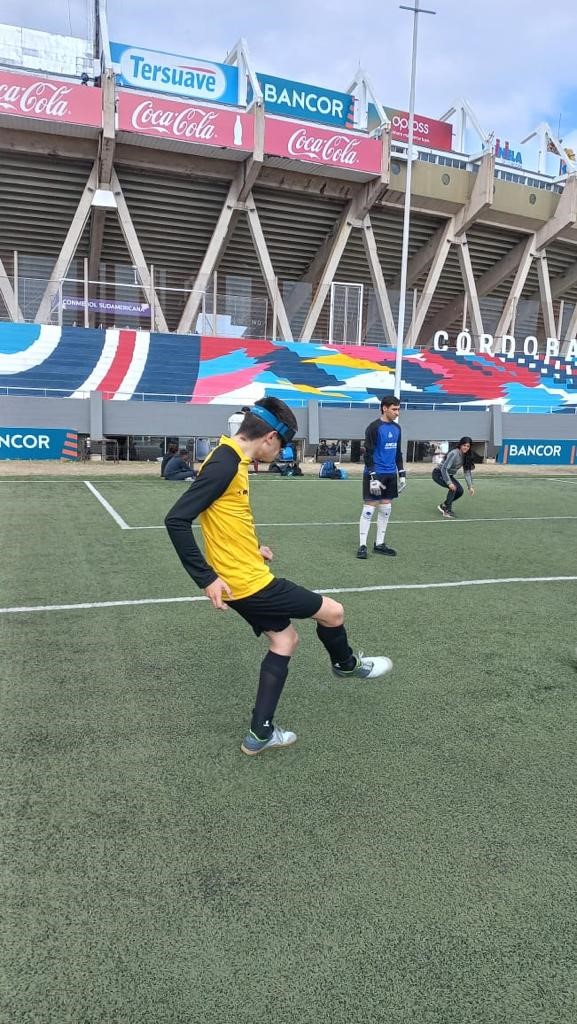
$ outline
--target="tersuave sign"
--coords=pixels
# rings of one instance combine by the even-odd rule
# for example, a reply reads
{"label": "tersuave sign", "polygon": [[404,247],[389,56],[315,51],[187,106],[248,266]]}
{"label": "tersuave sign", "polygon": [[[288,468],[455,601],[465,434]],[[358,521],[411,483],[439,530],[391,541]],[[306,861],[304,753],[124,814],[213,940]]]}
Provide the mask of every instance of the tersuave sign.
{"label": "tersuave sign", "polygon": [[190,143],[252,152],[254,141],[254,121],[252,115],[236,112],[222,108],[210,108],[201,106],[196,103],[185,103],[161,97],[145,96],[119,89],[118,108],[118,130]]}
{"label": "tersuave sign", "polygon": [[[507,335],[497,338],[489,334],[480,334],[476,344],[468,331],[462,331],[455,338],[455,350],[457,355],[467,355],[474,352],[480,354],[484,353],[493,356],[513,357],[519,352],[531,359],[535,359],[542,355],[546,364],[551,360],[560,358],[561,346],[559,339],[550,337],[546,339],[544,352],[540,353],[538,339],[534,336],[528,336],[522,342],[511,335]],[[440,352],[449,350],[449,333],[441,330],[435,333],[433,339],[433,347],[435,351]],[[562,357],[565,362],[577,359],[577,339],[571,339],[567,345]]]}
{"label": "tersuave sign", "polygon": [[116,71],[118,84],[132,88],[172,94],[194,99],[233,105],[238,104],[238,67],[220,64],[199,59],[143,49],[124,44],[112,42],[110,46],[112,61]]}
{"label": "tersuave sign", "polygon": [[62,458],[77,459],[77,433],[69,430],[19,427],[1,427],[0,432],[0,460],[29,459],[58,459]]}
{"label": "tersuave sign", "polygon": [[0,70],[0,115],[11,115],[61,123],[100,127],[102,122],[101,106],[102,102],[101,93],[99,89],[73,84],[55,79],[46,79],[34,75],[18,74]]}
{"label": "tersuave sign", "polygon": [[265,110],[270,113],[340,127],[353,127],[354,99],[350,94],[338,92],[307,84],[296,82],[258,73],[257,77],[262,90]]}
{"label": "tersuave sign", "polygon": [[301,124],[267,116],[265,122],[265,153],[300,161],[319,166],[329,166],[344,170],[373,175],[379,175],[381,171],[381,144],[378,140],[344,131],[332,131],[315,125]]}

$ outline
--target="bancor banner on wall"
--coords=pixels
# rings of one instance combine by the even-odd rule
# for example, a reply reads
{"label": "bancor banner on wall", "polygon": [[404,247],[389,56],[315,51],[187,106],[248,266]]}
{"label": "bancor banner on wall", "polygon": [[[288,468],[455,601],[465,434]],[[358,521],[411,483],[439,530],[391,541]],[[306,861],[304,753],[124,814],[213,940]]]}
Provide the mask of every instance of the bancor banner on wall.
{"label": "bancor banner on wall", "polygon": [[[438,150],[447,151],[452,151],[452,124],[418,114],[414,115],[414,144],[421,147],[426,147]],[[391,136],[394,141],[408,142],[408,131],[409,113],[384,106],[385,111],[391,123]],[[369,104],[368,117],[368,130],[372,131],[380,125],[380,119],[374,104]]]}
{"label": "bancor banner on wall", "polygon": [[17,74],[0,69],[0,116],[9,115],[62,123],[100,127],[102,122],[102,99],[100,89],[93,88],[53,79],[48,79],[30,74]]}
{"label": "bancor banner on wall", "polygon": [[252,152],[254,143],[254,119],[252,115],[223,108],[212,108],[193,103],[185,103],[167,98],[140,94],[119,89],[118,104],[118,130],[194,144],[206,145],[221,148],[229,148]]}
{"label": "bancor banner on wall", "polygon": [[169,54],[111,41],[110,47],[112,60],[116,73],[117,83],[122,86],[177,95],[190,99],[234,105],[238,105],[238,67],[215,63],[198,58]]}
{"label": "bancor banner on wall", "polygon": [[341,130],[326,129],[316,125],[299,123],[266,115],[265,122],[265,153],[320,166],[328,166],[378,176],[381,172],[382,148],[380,140]]}
{"label": "bancor banner on wall", "polygon": [[20,427],[0,427],[0,460],[29,459],[76,459],[78,454],[77,449],[77,433],[69,430]]}
{"label": "bancor banner on wall", "polygon": [[[354,98],[351,94],[333,91],[325,88],[257,73],[257,77],[262,90],[265,110],[270,113],[337,127],[353,127],[354,111]],[[249,91],[249,102],[252,95]]]}
{"label": "bancor banner on wall", "polygon": [[530,464],[565,465],[575,465],[577,449],[577,440],[522,439],[504,439],[496,460],[503,464],[515,465]]}

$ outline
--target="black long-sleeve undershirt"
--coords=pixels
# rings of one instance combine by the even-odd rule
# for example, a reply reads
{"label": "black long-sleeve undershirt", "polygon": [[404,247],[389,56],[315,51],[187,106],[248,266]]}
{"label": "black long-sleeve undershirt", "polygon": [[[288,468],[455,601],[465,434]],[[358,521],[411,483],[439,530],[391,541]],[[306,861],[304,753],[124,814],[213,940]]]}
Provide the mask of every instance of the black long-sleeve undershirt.
{"label": "black long-sleeve undershirt", "polygon": [[240,459],[237,453],[229,446],[220,445],[202,467],[197,478],[190,487],[179,499],[165,517],[165,524],[171,540],[184,567],[200,588],[204,589],[217,579],[218,575],[206,561],[194,538],[191,527],[197,516],[215,502],[227,489],[237,472]]}

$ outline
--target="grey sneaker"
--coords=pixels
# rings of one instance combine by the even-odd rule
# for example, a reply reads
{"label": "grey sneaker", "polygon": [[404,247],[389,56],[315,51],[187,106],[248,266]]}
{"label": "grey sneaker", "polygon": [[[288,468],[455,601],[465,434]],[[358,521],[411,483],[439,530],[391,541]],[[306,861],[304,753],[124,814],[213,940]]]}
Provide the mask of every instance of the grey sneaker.
{"label": "grey sneaker", "polygon": [[355,556],[359,559],[367,559],[367,546],[365,545],[360,545],[357,552],[357,556]]}
{"label": "grey sneaker", "polygon": [[333,674],[340,678],[377,678],[387,673],[392,670],[393,666],[392,660],[385,656],[373,657],[369,658],[364,656],[362,651],[358,653],[356,666],[350,670],[343,670],[334,665],[332,667]]}
{"label": "grey sneaker", "polygon": [[296,733],[275,726],[271,737],[267,739],[259,739],[251,730],[244,739],[241,745],[241,751],[248,755],[255,755],[264,750],[289,746],[295,743],[297,738]]}

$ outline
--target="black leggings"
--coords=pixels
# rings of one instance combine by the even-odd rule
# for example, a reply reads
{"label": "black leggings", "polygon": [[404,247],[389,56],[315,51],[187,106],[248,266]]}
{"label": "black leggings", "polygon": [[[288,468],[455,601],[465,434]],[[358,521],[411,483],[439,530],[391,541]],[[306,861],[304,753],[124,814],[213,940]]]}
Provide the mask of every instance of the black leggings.
{"label": "black leggings", "polygon": [[462,486],[454,476],[450,476],[450,479],[456,489],[454,492],[447,488],[447,485],[443,478],[439,467],[435,467],[432,473],[432,479],[440,486],[447,490],[447,496],[444,503],[446,507],[450,510],[452,503],[462,497],[464,491]]}

